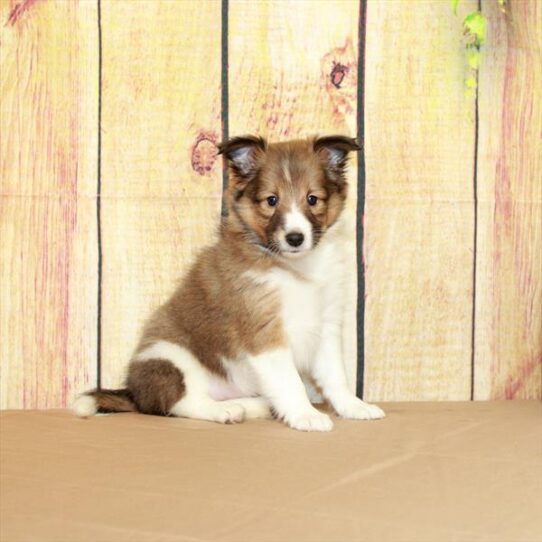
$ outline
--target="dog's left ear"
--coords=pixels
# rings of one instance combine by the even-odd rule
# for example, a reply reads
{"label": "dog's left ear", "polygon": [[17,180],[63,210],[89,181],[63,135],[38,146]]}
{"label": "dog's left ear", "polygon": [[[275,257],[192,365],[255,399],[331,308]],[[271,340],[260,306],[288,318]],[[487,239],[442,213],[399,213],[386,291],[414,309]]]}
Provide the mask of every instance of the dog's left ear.
{"label": "dog's left ear", "polygon": [[330,178],[337,181],[344,180],[344,178],[349,152],[361,150],[361,148],[356,139],[340,135],[333,135],[331,136],[319,137],[314,140],[313,147],[314,151],[319,155]]}

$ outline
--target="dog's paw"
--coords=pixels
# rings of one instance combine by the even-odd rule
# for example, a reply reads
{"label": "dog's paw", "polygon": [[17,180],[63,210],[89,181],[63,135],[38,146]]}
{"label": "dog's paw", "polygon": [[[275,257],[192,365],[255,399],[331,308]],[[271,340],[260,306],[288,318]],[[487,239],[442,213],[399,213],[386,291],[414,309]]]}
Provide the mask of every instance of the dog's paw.
{"label": "dog's paw", "polygon": [[215,415],[214,420],[219,423],[230,424],[243,422],[245,418],[246,413],[244,407],[238,404],[230,404],[221,406],[217,410]]}
{"label": "dog's paw", "polygon": [[236,404],[242,405],[245,410],[245,419],[258,418],[273,418],[272,414],[269,401],[261,397],[251,397],[247,398],[236,399]]}
{"label": "dog's paw", "polygon": [[347,401],[343,401],[335,407],[339,416],[349,419],[367,420],[380,419],[385,417],[384,411],[377,406],[365,402],[356,397],[353,397]]}
{"label": "dog's paw", "polygon": [[333,427],[333,423],[331,419],[328,415],[322,413],[315,409],[312,410],[284,418],[286,422],[291,428],[302,431],[318,431],[325,432],[330,431]]}

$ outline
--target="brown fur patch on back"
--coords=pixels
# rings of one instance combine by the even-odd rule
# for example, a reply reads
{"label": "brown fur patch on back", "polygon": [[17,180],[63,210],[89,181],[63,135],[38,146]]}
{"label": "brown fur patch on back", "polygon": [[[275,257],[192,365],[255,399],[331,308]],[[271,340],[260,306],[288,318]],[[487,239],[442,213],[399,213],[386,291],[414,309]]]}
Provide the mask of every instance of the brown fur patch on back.
{"label": "brown fur patch on back", "polygon": [[148,322],[137,350],[138,353],[161,339],[186,347],[212,372],[224,376],[221,359],[234,359],[242,352],[257,354],[264,350],[284,345],[285,341],[280,313],[280,301],[278,292],[267,286],[259,284],[243,272],[263,272],[273,267],[271,262],[247,249],[247,244],[240,234],[225,232],[223,241],[203,252],[171,299],[163,306],[159,308]]}
{"label": "brown fur patch on back", "polygon": [[180,370],[167,360],[161,359],[153,359],[145,361],[135,361],[130,364],[127,381],[127,385],[132,395],[138,410],[144,414],[168,415],[174,404],[181,399],[185,392],[184,378]]}

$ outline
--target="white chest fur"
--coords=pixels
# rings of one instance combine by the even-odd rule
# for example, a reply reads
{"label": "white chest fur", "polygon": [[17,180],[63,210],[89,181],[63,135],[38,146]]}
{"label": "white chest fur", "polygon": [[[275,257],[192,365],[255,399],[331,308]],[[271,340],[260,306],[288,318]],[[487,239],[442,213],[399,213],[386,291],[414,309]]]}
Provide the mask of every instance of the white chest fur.
{"label": "white chest fur", "polygon": [[296,365],[301,372],[306,371],[320,340],[322,329],[323,290],[326,286],[320,282],[317,277],[304,275],[298,276],[283,270],[276,270],[270,273],[269,283],[279,290],[281,302],[281,316],[285,332],[288,338],[290,347],[292,348]]}
{"label": "white chest fur", "polygon": [[281,315],[285,331],[294,354],[295,363],[300,372],[306,372],[323,338],[326,326],[332,326],[336,329],[342,325],[344,280],[345,274],[345,254],[341,236],[330,231],[320,245],[304,257],[287,261],[289,269],[276,268],[264,274],[255,275],[251,273],[251,278],[264,286],[278,290],[281,302]]}
{"label": "white chest fur", "polygon": [[332,242],[334,239],[327,239],[303,260],[294,261],[292,266],[299,274],[300,278],[293,274],[282,271],[282,276],[278,277],[277,282],[282,297],[282,317],[286,333],[293,351],[296,365],[301,372],[307,372],[311,362],[324,337],[326,326],[341,326],[342,320],[344,260],[340,246]]}
{"label": "white chest fur", "polygon": [[[306,256],[287,261],[290,270],[277,268],[265,273],[246,272],[245,276],[263,286],[278,291],[281,303],[281,317],[297,369],[301,373],[310,373],[310,366],[328,333],[340,333],[342,326],[346,257],[344,229],[335,228],[328,232],[320,244]],[[214,382],[211,395],[219,399],[258,394],[258,385],[243,359],[222,361],[228,374],[228,385],[223,380]]]}

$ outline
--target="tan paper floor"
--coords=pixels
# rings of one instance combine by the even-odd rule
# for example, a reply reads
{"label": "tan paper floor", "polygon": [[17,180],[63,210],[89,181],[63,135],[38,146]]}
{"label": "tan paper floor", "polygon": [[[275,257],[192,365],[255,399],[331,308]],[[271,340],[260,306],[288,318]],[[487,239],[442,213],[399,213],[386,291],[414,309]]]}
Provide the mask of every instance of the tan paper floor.
{"label": "tan paper floor", "polygon": [[124,414],[97,417],[87,420],[75,419],[68,411],[9,411],[1,414],[1,542],[32,541],[126,541],[315,541],[539,542],[542,538],[542,406],[535,401],[488,403],[396,403],[384,405],[389,416],[383,421],[361,422],[337,420],[334,431],[326,434],[295,432],[272,420],[250,421],[240,425],[224,426],[198,421]]}

